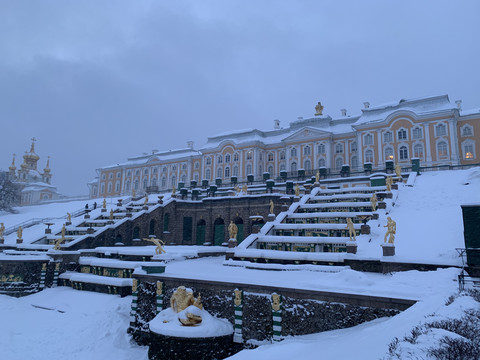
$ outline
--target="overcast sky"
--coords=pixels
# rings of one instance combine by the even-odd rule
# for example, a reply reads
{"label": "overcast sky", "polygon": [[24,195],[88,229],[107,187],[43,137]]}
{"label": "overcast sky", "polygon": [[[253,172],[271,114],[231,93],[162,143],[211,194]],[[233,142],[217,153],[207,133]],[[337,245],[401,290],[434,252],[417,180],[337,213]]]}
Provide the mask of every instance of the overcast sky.
{"label": "overcast sky", "polygon": [[52,180],[60,192],[69,195],[87,194],[86,183],[95,177],[95,168],[125,161],[127,157],[156,149],[163,150],[185,147],[186,141],[193,140],[197,148],[205,143],[207,136],[235,129],[249,128],[272,129],[274,119],[280,119],[283,127],[300,116],[312,116],[317,100],[325,106],[324,113],[336,117],[344,107],[351,114],[359,113],[364,101],[369,101],[372,106],[405,98],[433,95],[448,94],[451,101],[463,99],[463,109],[480,108],[480,0],[446,1],[357,1],[282,1],[234,0],[200,1],[85,1],[34,1],[0,0],[0,169],[8,169],[12,152],[21,155],[30,148],[30,138],[37,137],[36,149],[43,170],[47,155],[51,156]]}

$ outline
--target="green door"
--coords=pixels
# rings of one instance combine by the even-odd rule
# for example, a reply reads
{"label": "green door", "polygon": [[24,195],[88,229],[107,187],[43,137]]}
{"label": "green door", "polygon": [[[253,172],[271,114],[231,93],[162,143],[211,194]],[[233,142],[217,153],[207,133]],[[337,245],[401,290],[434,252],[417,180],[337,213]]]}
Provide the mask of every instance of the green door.
{"label": "green door", "polygon": [[238,228],[237,238],[237,242],[238,244],[243,241],[244,237],[244,224],[236,224]]}
{"label": "green door", "polygon": [[196,235],[196,244],[199,245],[203,245],[205,241],[205,235],[206,227],[205,223],[199,223],[201,224],[197,224]]}
{"label": "green door", "polygon": [[183,244],[191,244],[192,242],[193,229],[192,228],[193,224],[193,220],[192,217],[184,217],[183,220]]}
{"label": "green door", "polygon": [[224,241],[225,233],[225,225],[223,224],[218,224],[214,225],[214,245],[220,246]]}

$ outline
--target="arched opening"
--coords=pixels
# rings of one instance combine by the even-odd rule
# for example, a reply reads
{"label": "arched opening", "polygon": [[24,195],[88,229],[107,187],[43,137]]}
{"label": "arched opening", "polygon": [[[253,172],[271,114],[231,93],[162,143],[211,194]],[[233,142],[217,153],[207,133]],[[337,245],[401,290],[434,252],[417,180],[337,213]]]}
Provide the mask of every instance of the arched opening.
{"label": "arched opening", "polygon": [[244,223],[242,218],[238,217],[234,219],[234,224],[236,225],[238,229],[237,236],[237,242],[238,244],[242,242],[244,238]]}
{"label": "arched opening", "polygon": [[149,235],[154,236],[155,236],[155,220],[153,219],[151,219],[149,225]]}
{"label": "arched opening", "polygon": [[202,219],[198,221],[196,227],[196,244],[198,245],[202,245],[205,243],[206,223],[204,219]]}
{"label": "arched opening", "polygon": [[225,234],[225,227],[224,220],[221,218],[217,218],[214,223],[214,239],[213,244],[217,246],[222,246],[220,245],[224,242]]}
{"label": "arched opening", "polygon": [[132,239],[140,239],[140,228],[137,226],[133,228],[132,235]]}
{"label": "arched opening", "polygon": [[163,230],[164,232],[168,232],[169,224],[169,213],[166,213],[164,216],[163,226]]}
{"label": "arched opening", "polygon": [[123,237],[119,234],[118,233],[115,239],[115,245],[123,245],[122,238]]}

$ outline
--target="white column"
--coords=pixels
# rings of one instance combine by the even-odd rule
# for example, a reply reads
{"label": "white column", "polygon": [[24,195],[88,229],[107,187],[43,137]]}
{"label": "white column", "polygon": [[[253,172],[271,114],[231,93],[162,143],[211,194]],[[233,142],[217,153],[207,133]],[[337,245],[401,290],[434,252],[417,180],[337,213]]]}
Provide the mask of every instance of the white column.
{"label": "white column", "polygon": [[333,143],[332,138],[331,138],[327,140],[326,145],[326,167],[331,169],[333,168],[332,164],[334,164],[334,159],[332,159],[332,151]]}
{"label": "white column", "polygon": [[449,125],[449,133],[451,148],[451,159],[453,162],[453,164],[459,164],[459,151],[457,132],[456,127],[457,129],[457,121],[456,119],[452,119],[448,121]]}
{"label": "white column", "polygon": [[363,164],[364,160],[363,155],[363,150],[361,137],[359,132],[357,130],[356,133],[357,151],[357,156],[358,162],[357,160],[358,165],[358,169],[363,169]]}
{"label": "white column", "polygon": [[431,146],[429,130],[429,123],[426,123],[424,127],[424,131],[425,147],[426,165],[431,165],[432,160],[431,151]]}
{"label": "white column", "polygon": [[376,130],[377,144],[378,162],[377,161],[379,169],[384,167],[384,165],[383,146],[381,136],[381,130],[379,129]]}

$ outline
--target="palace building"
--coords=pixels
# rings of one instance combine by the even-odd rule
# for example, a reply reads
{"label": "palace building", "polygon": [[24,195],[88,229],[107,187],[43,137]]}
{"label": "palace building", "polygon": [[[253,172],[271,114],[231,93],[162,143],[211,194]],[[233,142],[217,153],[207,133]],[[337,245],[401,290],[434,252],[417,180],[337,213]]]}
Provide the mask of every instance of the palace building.
{"label": "palace building", "polygon": [[480,109],[463,111],[459,100],[452,104],[447,95],[412,99],[405,99],[389,104],[373,107],[366,101],[360,114],[350,116],[345,109],[341,109],[341,115],[335,118],[323,114],[323,106],[318,102],[315,115],[308,117],[300,117],[284,128],[280,126],[280,120],[274,120],[274,127],[270,130],[246,129],[216,135],[208,138],[206,144],[196,150],[192,142],[188,142],[186,148],[166,151],[154,151],[150,154],[129,158],[126,162],[97,169],[97,178],[88,184],[91,197],[106,197],[131,194],[133,190],[138,194],[145,192],[166,191],[181,183],[188,185],[194,179],[199,185],[203,179],[213,183],[220,178],[224,184],[231,182],[232,177],[236,177],[238,182],[246,182],[248,174],[255,180],[262,180],[265,172],[275,179],[284,171],[292,178],[302,168],[306,175],[316,174],[317,169],[326,168],[328,173],[339,173],[343,165],[348,164],[352,173],[363,171],[365,164],[370,164],[373,170],[385,169],[386,160],[392,160],[406,168],[410,166],[413,158],[419,159],[421,167],[448,165],[465,165],[479,163]]}
{"label": "palace building", "polygon": [[35,152],[35,139],[33,137],[30,151],[26,151],[23,157],[23,162],[18,170],[15,165],[15,154],[13,154],[12,162],[9,168],[8,176],[11,181],[17,184],[21,187],[21,196],[20,205],[29,205],[36,204],[42,201],[54,200],[61,197],[56,188],[51,183],[52,174],[49,166],[50,158],[49,156],[42,174],[38,169],[37,164],[40,158]]}

